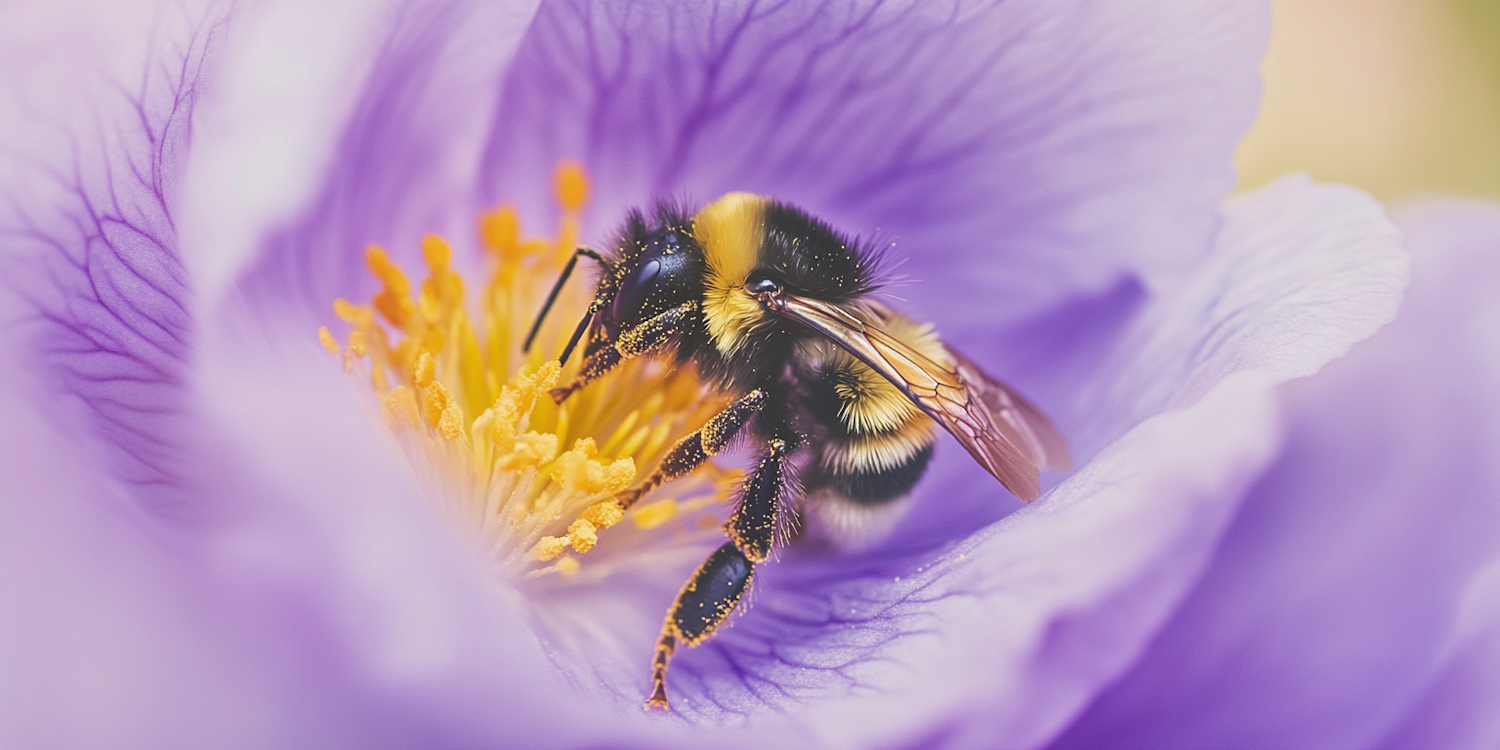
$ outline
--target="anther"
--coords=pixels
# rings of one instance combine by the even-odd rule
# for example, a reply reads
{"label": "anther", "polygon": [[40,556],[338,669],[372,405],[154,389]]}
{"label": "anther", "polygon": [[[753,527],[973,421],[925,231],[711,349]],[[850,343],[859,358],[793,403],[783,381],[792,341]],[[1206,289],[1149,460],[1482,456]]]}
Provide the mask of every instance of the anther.
{"label": "anther", "polygon": [[588,179],[581,166],[577,162],[565,161],[558,165],[555,175],[555,190],[557,201],[567,212],[579,212],[587,202],[589,187]]}
{"label": "anther", "polygon": [[502,205],[497,209],[487,212],[480,217],[478,230],[482,243],[490,250],[504,259],[513,254],[520,244],[520,235],[519,218],[514,208],[509,205]]}
{"label": "anther", "polygon": [[321,345],[332,354],[336,356],[340,355],[342,352],[340,347],[336,340],[326,326],[321,326],[318,330],[318,337]]}

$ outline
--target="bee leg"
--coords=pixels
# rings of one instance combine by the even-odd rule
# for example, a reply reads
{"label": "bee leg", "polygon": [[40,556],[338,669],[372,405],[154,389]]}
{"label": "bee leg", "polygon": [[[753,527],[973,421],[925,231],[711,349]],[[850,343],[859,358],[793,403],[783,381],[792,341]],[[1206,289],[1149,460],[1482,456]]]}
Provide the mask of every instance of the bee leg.
{"label": "bee leg", "polygon": [[753,576],[754,565],[730,542],[721,546],[699,567],[679,594],[676,602],[666,617],[653,661],[653,693],[644,706],[648,709],[670,710],[666,694],[665,677],[667,665],[678,643],[691,647],[705,640],[728,616],[748,588]]}
{"label": "bee leg", "polygon": [[789,446],[785,440],[774,439],[769,442],[769,450],[742,486],[739,504],[724,528],[731,541],[720,547],[699,567],[679,594],[664,623],[652,663],[653,692],[646,704],[647,709],[669,709],[665,681],[667,667],[678,643],[691,647],[705,641],[736,607],[753,578],[754,564],[767,560],[774,544],[786,486],[785,461]]}
{"label": "bee leg", "polygon": [[606,374],[622,362],[664,347],[683,331],[687,322],[697,311],[697,303],[689,302],[667,310],[622,333],[612,345],[598,351],[586,361],[572,383],[565,387],[551,390],[551,395],[559,404],[575,391]]}
{"label": "bee leg", "polygon": [[663,459],[657,469],[637,488],[620,493],[615,499],[626,509],[661,484],[691,472],[703,464],[707,459],[723,450],[737,433],[767,402],[768,396],[764,390],[754,389],[708,421],[704,427],[679,440]]}
{"label": "bee leg", "polygon": [[787,441],[778,438],[768,441],[768,449],[757,466],[741,486],[739,501],[732,516],[724,525],[725,533],[748,560],[756,563],[765,562],[777,540],[777,532],[781,525],[781,511],[786,505],[785,497],[787,484],[785,462],[790,445]]}

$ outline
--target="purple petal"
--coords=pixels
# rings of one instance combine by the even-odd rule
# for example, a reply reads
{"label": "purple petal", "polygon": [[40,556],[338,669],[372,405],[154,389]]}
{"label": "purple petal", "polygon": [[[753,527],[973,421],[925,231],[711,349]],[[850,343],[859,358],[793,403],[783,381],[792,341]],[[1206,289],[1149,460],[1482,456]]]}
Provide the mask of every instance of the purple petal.
{"label": "purple petal", "polygon": [[[185,744],[523,746],[765,744],[1031,744],[1050,735],[1135,658],[1195,579],[1246,487],[1272,457],[1278,436],[1270,385],[1313,371],[1391,316],[1403,271],[1392,233],[1366,198],[1292,182],[1232,203],[1212,258],[1196,266],[1216,223],[1211,204],[1228,184],[1227,153],[1248,115],[1262,16],[1241,33],[1234,17],[1195,9],[1183,28],[1122,3],[983,10],[960,25],[881,5],[865,23],[808,32],[772,8],[733,43],[700,27],[641,26],[604,5],[589,48],[618,52],[620,27],[677,40],[677,51],[644,47],[647,77],[577,93],[556,88],[558,107],[596,108],[589,92],[718,91],[665,65],[679,58],[722,63],[717,82],[767,81],[688,136],[680,158],[651,152],[650,116],[679,117],[676,99],[624,103],[627,144],[590,163],[604,190],[596,218],[659,189],[706,191],[744,186],[803,201],[851,229],[882,228],[910,246],[965,248],[920,267],[931,283],[916,309],[976,288],[1009,290],[1013,300],[985,308],[1006,316],[1087,296],[1084,312],[1130,311],[1119,331],[1078,333],[1113,346],[1103,360],[1074,361],[1080,406],[1060,414],[1092,460],[1041,502],[949,547],[1002,512],[998,489],[951,455],[924,487],[913,517],[886,548],[842,559],[793,551],[760,580],[757,606],[708,647],[683,654],[674,671],[686,718],[749,725],[748,737],[679,733],[675,724],[645,723],[622,688],[640,675],[664,605],[693,562],[654,581],[655,598],[604,590],[588,613],[631,612],[574,651],[534,639],[516,592],[488,585],[482,568],[431,511],[432,502],[309,336],[268,301],[320,305],[361,285],[357,248],[471,220],[470,174],[446,172],[455,148],[447,116],[473,117],[473,102],[453,100],[451,34],[492,30],[462,5],[407,6],[395,16],[402,30],[380,49],[325,181],[304,217],[274,238],[242,285],[256,316],[233,300],[195,305],[193,398],[182,395],[186,342],[172,352],[171,410],[194,409],[195,466],[212,474],[213,518],[183,535],[106,519],[69,526],[30,505],[10,507],[17,562],[84,561],[39,568],[32,591],[60,590],[91,603],[107,571],[127,649],[166,655],[139,697],[99,737],[155,706],[180,704],[203,718],[181,724]],[[546,120],[549,103],[515,99],[569,39],[569,6],[547,6],[497,114],[495,157],[531,196],[564,148],[536,140],[547,132],[584,143],[580,126],[609,134],[616,119]],[[236,200],[197,202],[196,248],[177,249],[167,191],[158,189],[150,252],[127,253],[126,275],[84,273],[76,278],[168,279],[185,329],[181,256],[211,259],[210,223]],[[7,497],[48,498],[51,480],[82,460],[44,442],[35,473],[7,473]],[[855,82],[873,87],[854,107],[823,114],[800,106]],[[27,674],[41,677],[78,645],[44,637]],[[698,150],[743,141],[766,145],[759,161],[705,158]],[[916,30],[907,68],[882,70],[892,42]],[[264,201],[238,219],[245,234],[287,210]],[[6,621],[38,633],[53,610],[40,604]],[[123,684],[152,664],[127,661],[98,668]],[[93,497],[93,473],[79,472],[58,496]],[[137,333],[129,362],[171,348]],[[87,630],[79,642],[119,658],[107,632]],[[154,725],[124,728],[122,744],[147,745]],[[819,56],[778,57],[803,48],[812,32],[828,43]],[[490,51],[473,76],[498,76],[504,55]],[[60,301],[91,298],[64,273]],[[38,735],[47,736],[46,710],[67,700],[38,700]],[[987,261],[966,250],[983,240],[1004,252]],[[104,572],[91,551],[128,562]],[[754,119],[789,102],[796,116]],[[513,143],[538,146],[534,154],[502,154]],[[828,4],[805,12],[829,19],[841,12]],[[938,64],[985,74],[967,80]],[[967,342],[995,325],[971,324]],[[111,543],[88,549],[94,530]]]}
{"label": "purple petal", "polygon": [[1500,481],[1491,459],[1500,448],[1495,384],[1500,381],[1495,334],[1500,318],[1492,290],[1499,279],[1500,212],[1493,207],[1434,207],[1407,220],[1416,262],[1412,289],[1398,321],[1314,378],[1290,384],[1281,391],[1292,425],[1282,456],[1247,498],[1202,581],[1133,669],[1098,699],[1055,747],[1479,747],[1497,731],[1494,592]]}
{"label": "purple petal", "polygon": [[[1418,275],[1418,291],[1441,289],[1441,303],[1429,298],[1419,300],[1424,338],[1436,332],[1441,337],[1432,354],[1460,358],[1461,397],[1475,398],[1455,424],[1467,425],[1476,444],[1471,453],[1486,457],[1472,465],[1462,465],[1456,456],[1448,466],[1432,466],[1431,486],[1466,496],[1466,506],[1455,510],[1478,524],[1493,523],[1493,501],[1500,483],[1489,459],[1499,438],[1493,393],[1500,378],[1495,331],[1500,319],[1492,290],[1500,271],[1496,253],[1500,245],[1500,208],[1493,204],[1434,202],[1409,207],[1400,215],[1415,252],[1423,254],[1418,273],[1434,265],[1427,278]],[[1457,584],[1463,587],[1439,655],[1420,694],[1382,745],[1391,750],[1407,747],[1486,748],[1500,743],[1500,645],[1500,548],[1492,536],[1487,547],[1482,540],[1465,552],[1482,554],[1485,562],[1449,568],[1443,588]],[[1433,537],[1434,548],[1449,540]],[[1429,387],[1442,388],[1450,382],[1429,383]],[[1475,542],[1465,534],[1455,538]],[[1445,438],[1452,444],[1462,438]]]}
{"label": "purple petal", "polygon": [[90,453],[29,401],[37,386],[8,371],[0,373],[0,411],[6,415],[0,441],[5,470],[0,472],[0,587],[7,605],[0,609],[0,705],[5,705],[0,740],[5,747],[268,747],[283,743],[275,717],[293,715],[300,694],[295,685],[280,683],[263,666],[279,659],[259,642],[240,638],[239,625],[219,611],[215,591],[199,573],[201,563],[134,506],[128,487],[89,466]]}
{"label": "purple petal", "polygon": [[894,257],[913,261],[898,270],[925,283],[898,290],[919,314],[949,308],[946,327],[988,330],[1081,291],[1099,292],[1131,273],[1155,281],[1184,271],[1203,256],[1215,229],[1217,203],[1234,183],[1228,159],[1253,114],[1259,84],[1253,68],[1265,41],[1265,9],[1256,3],[1005,2],[972,6],[832,1],[813,3],[716,2],[663,8],[631,2],[544,4],[506,79],[484,168],[486,197],[517,201],[532,217],[549,215],[535,181],[559,158],[580,158],[594,176],[600,198],[588,216],[590,234],[601,239],[629,206],[672,195],[704,201],[731,190],[754,190],[800,204],[849,231],[897,243]]}
{"label": "purple petal", "polygon": [[193,149],[182,176],[184,186],[177,224],[197,296],[209,308],[222,296],[222,288],[252,260],[272,228],[300,219],[327,175],[341,129],[359,97],[362,74],[389,29],[394,12],[389,3],[320,3],[268,2],[235,18],[234,31],[217,49],[213,84],[195,109]]}
{"label": "purple petal", "polygon": [[[461,247],[470,244],[479,206],[473,196],[483,138],[492,115],[489,97],[511,57],[533,9],[527,3],[395,2],[388,8],[359,8],[348,13],[372,28],[363,55],[353,55],[359,65],[341,80],[330,69],[324,79],[337,84],[322,95],[343,102],[349,90],[357,92],[345,117],[332,121],[338,132],[320,134],[317,144],[333,146],[331,152],[316,154],[315,167],[298,179],[318,179],[294,219],[278,223],[279,211],[235,218],[251,230],[256,243],[254,264],[239,285],[259,312],[280,315],[293,312],[307,320],[328,321],[328,306],[335,297],[364,298],[375,288],[364,266],[364,248],[371,243],[384,244],[398,261],[417,263],[420,235],[442,231]],[[255,91],[235,91],[228,111],[251,110],[277,101],[278,89],[265,85]],[[253,144],[258,133],[243,132],[219,145],[228,152]],[[309,86],[295,106],[319,108],[316,89]],[[550,165],[531,186],[550,195]],[[231,201],[204,208],[236,215],[243,209]],[[478,252],[455,259],[459,269],[479,263]],[[296,38],[296,27],[281,28],[278,36]],[[323,64],[337,66],[340,59],[321,55]],[[292,133],[300,146],[307,134]],[[258,62],[251,56],[244,64],[250,68]]]}
{"label": "purple petal", "polygon": [[[27,101],[25,126],[46,123],[57,129],[50,150],[20,127],[7,147],[26,150],[25,167],[4,186],[5,294],[19,297],[20,317],[6,322],[23,328],[35,344],[17,355],[25,366],[46,369],[54,390],[66,398],[52,407],[55,419],[82,419],[80,429],[103,441],[113,473],[129,484],[140,501],[161,511],[180,504],[190,474],[184,462],[184,389],[193,328],[188,309],[189,292],[174,225],[178,170],[188,145],[192,110],[198,96],[203,67],[222,30],[216,14],[180,8],[145,42],[161,49],[127,78],[84,51],[81,58],[100,64],[59,76],[52,85],[71,84],[102,95],[100,119],[60,123],[50,119],[68,111],[68,103]],[[127,60],[142,51],[130,48]]]}
{"label": "purple petal", "polygon": [[1474,575],[1461,600],[1449,635],[1438,658],[1438,668],[1394,731],[1387,736],[1381,746],[1390,750],[1417,747],[1438,747],[1459,750],[1478,750],[1495,747],[1500,740],[1500,668],[1500,602],[1500,565],[1492,560],[1486,567]]}
{"label": "purple petal", "polygon": [[1110,359],[1075,394],[1073,410],[1058,415],[1079,452],[1087,455],[1142,418],[1193,402],[1226,375],[1240,370],[1261,370],[1281,381],[1310,375],[1391,320],[1400,303],[1409,263],[1398,232],[1369,198],[1353,188],[1315,185],[1305,176],[1295,174],[1228,203],[1215,254],[1198,269],[1196,276],[1158,298],[1134,320]]}

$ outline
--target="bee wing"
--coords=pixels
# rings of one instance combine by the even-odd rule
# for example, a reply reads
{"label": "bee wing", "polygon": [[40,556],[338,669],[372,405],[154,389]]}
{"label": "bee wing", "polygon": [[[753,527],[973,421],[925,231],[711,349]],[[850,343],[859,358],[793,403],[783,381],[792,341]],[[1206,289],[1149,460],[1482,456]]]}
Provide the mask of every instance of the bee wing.
{"label": "bee wing", "polygon": [[949,349],[954,364],[950,366],[935,361],[880,328],[880,321],[892,314],[882,306],[872,307],[873,321],[835,304],[786,296],[767,301],[773,309],[816,330],[885,377],[959,440],[972,456],[1014,494],[1028,502],[1040,494],[1038,466],[1066,466],[1067,456],[1062,437],[1038,410],[1001,383],[985,375],[972,361]]}
{"label": "bee wing", "polygon": [[975,392],[997,418],[997,423],[1023,447],[1029,458],[1039,468],[1056,471],[1065,471],[1071,469],[1071,461],[1065,439],[1041,410],[1004,384],[992,378],[961,353],[945,345],[948,354],[954,360],[957,372],[971,392]]}
{"label": "bee wing", "polygon": [[[976,396],[989,410],[993,423],[1007,441],[1020,448],[1031,464],[1042,469],[1065,471],[1072,467],[1065,439],[1043,412],[1010,387],[990,376],[971,360],[945,343],[943,347],[953,365],[949,367],[936,363],[955,374],[970,396]],[[881,302],[872,300],[865,303],[876,320],[874,330],[882,332],[879,325],[900,315]]]}

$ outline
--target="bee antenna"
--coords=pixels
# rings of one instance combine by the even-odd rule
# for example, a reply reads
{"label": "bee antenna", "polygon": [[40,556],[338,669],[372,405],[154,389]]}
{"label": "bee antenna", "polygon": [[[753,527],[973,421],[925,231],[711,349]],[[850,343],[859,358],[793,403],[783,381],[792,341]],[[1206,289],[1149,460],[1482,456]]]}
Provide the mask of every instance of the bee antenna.
{"label": "bee antenna", "polygon": [[566,345],[558,360],[560,364],[565,364],[568,360],[572,352],[584,334],[597,311],[598,305],[597,300],[589,309],[576,328]]}
{"label": "bee antenna", "polygon": [[[527,354],[542,324],[574,269],[580,256],[588,257],[606,266],[607,262],[598,252],[586,247],[579,247],[570,258],[549,294],[523,343],[522,352]],[[575,333],[573,341],[567,348],[562,358],[563,362],[581,334]],[[594,310],[591,310],[585,321],[592,317]]]}

